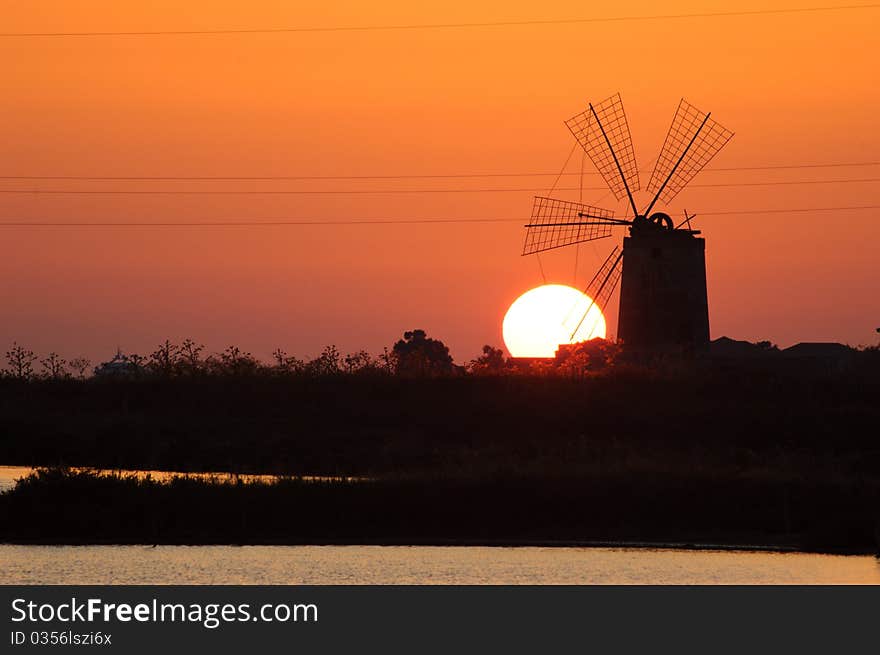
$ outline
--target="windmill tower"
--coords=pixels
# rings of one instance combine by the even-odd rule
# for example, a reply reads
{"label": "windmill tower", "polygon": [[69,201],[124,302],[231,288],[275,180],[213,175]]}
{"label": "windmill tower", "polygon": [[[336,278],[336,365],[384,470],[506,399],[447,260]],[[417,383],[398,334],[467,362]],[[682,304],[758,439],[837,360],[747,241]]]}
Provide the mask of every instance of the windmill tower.
{"label": "windmill tower", "polygon": [[705,260],[705,242],[691,226],[692,215],[686,214],[677,226],[666,212],[652,212],[659,201],[666,206],[717,153],[734,134],[682,98],[645,191],[653,195],[643,212],[638,209],[633,194],[641,188],[629,127],[619,93],[566,121],[566,125],[588,156],[617,200],[628,199],[632,217],[616,218],[611,210],[545,197],[536,197],[526,233],[523,256],[577,243],[610,237],[614,227],[628,227],[622,249],[617,245],[585,289],[592,301],[572,334],[577,333],[595,303],[603,312],[619,281],[621,286],[618,337],[630,352],[648,354],[705,350],[709,343],[709,328]]}

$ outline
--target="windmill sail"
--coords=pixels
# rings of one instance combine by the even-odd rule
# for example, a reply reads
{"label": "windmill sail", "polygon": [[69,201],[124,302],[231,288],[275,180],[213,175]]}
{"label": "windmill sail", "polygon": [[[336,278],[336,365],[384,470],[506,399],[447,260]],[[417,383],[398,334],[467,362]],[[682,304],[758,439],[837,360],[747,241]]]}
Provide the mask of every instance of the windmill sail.
{"label": "windmill sail", "polygon": [[724,146],[732,137],[734,133],[710,118],[710,113],[703,112],[682,99],[675,115],[647,187],[649,193],[656,194],[645,214],[649,213],[658,199],[665,203],[669,203],[690,181]]}
{"label": "windmill sail", "polygon": [[[592,338],[610,298],[619,282],[622,271],[622,252],[619,246],[616,246],[587,286],[584,292],[591,300],[589,304],[572,332],[570,339],[574,340],[575,336],[586,323],[586,328],[583,333],[587,335],[585,341]],[[595,312],[594,307],[599,310]]]}
{"label": "windmill sail", "polygon": [[527,255],[573,244],[604,238],[610,236],[612,227],[618,223],[614,218],[613,211],[574,202],[564,201],[546,197],[535,197],[530,223],[526,225],[526,235],[522,254]]}
{"label": "windmill sail", "polygon": [[639,175],[630,131],[620,95],[617,94],[595,105],[591,104],[588,110],[566,121],[566,125],[600,173],[617,200],[628,199],[636,212],[631,193],[640,189]]}

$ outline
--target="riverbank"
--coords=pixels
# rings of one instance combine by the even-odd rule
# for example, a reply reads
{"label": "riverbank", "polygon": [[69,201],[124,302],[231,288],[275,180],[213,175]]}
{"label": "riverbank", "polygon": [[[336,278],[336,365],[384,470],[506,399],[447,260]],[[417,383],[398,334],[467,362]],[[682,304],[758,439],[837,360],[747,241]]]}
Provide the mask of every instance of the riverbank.
{"label": "riverbank", "polygon": [[280,478],[272,482],[245,479],[211,481],[186,476],[162,481],[131,476],[53,469],[37,471],[0,497],[0,542],[48,544],[306,544],[621,547],[763,550],[869,554],[877,552],[876,533],[880,492],[877,485],[748,477],[729,479],[672,476],[645,472],[638,476],[448,478],[335,481]]}
{"label": "riverbank", "polygon": [[152,544],[136,542],[119,542],[111,540],[104,542],[84,541],[72,543],[64,540],[54,540],[0,541],[0,545],[65,547],[104,546],[141,546],[145,547],[168,546],[229,546],[234,547],[257,546],[341,546],[410,547],[454,548],[480,548],[609,549],[660,551],[665,550],[673,551],[787,553],[821,554],[847,556],[859,556],[878,555],[878,549],[852,548],[839,549],[831,548],[802,548],[797,545],[740,543],[650,542],[616,541],[582,541],[514,540],[494,541],[461,539],[433,540],[425,541],[407,541],[359,540],[300,542],[283,541],[244,543],[183,543],[165,542]]}

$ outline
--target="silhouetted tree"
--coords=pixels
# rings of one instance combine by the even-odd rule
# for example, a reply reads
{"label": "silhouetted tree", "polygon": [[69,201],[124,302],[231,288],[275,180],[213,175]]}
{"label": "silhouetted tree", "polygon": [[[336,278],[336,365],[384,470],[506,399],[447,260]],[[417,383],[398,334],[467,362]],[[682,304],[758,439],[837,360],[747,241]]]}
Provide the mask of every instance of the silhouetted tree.
{"label": "silhouetted tree", "polygon": [[9,368],[4,370],[7,375],[19,380],[30,380],[33,376],[33,364],[37,358],[33,351],[23,348],[14,341],[12,349],[6,352],[6,358]]}
{"label": "silhouetted tree", "polygon": [[590,342],[581,342],[573,345],[566,349],[564,357],[558,364],[557,369],[559,373],[575,379],[581,379],[585,377],[590,367],[591,358],[589,351],[591,347]]}
{"label": "silhouetted tree", "polygon": [[540,377],[548,377],[556,374],[556,370],[555,361],[551,359],[537,359],[529,363],[527,371],[529,375]]}
{"label": "silhouetted tree", "polygon": [[394,351],[384,347],[383,352],[379,355],[377,364],[380,370],[381,370],[385,373],[391,374],[396,373],[398,357]]}
{"label": "silhouetted tree", "polygon": [[164,377],[170,377],[176,371],[178,360],[178,346],[166,340],[151,354],[149,362],[154,372]]}
{"label": "silhouetted tree", "polygon": [[347,354],[343,359],[346,373],[353,374],[367,372],[376,368],[372,357],[364,349],[356,352]]}
{"label": "silhouetted tree", "polygon": [[90,367],[91,363],[89,359],[82,357],[72,358],[69,364],[71,369],[75,372],[77,377],[81,380],[85,378],[85,373]]}
{"label": "silhouetted tree", "polygon": [[288,375],[301,372],[305,366],[303,361],[295,357],[289,355],[282,349],[278,348],[273,353],[273,358],[275,361],[275,371],[284,375]]}
{"label": "silhouetted tree", "polygon": [[395,343],[393,350],[397,358],[397,365],[396,372],[400,375],[420,377],[430,376],[449,375],[454,371],[453,360],[449,353],[449,349],[442,341],[427,337],[424,330],[418,329],[404,332],[403,339]]}
{"label": "silhouetted tree", "polygon": [[203,367],[203,362],[201,359],[201,354],[204,349],[204,345],[198,344],[191,339],[187,338],[181,344],[178,355],[178,367],[182,372],[193,375],[201,371]]}
{"label": "silhouetted tree", "polygon": [[341,357],[339,352],[335,345],[331,345],[326,347],[318,357],[311,361],[306,366],[307,373],[317,376],[323,376],[336,375],[341,372],[340,361]]}
{"label": "silhouetted tree", "polygon": [[48,356],[40,361],[43,371],[43,376],[48,379],[57,380],[70,377],[67,366],[67,362],[55,352],[50,352]]}
{"label": "silhouetted tree", "polygon": [[213,372],[225,375],[239,376],[246,375],[253,375],[259,370],[260,364],[251,353],[242,351],[236,346],[231,346],[216,356],[212,355],[208,360],[208,366]]}
{"label": "silhouetted tree", "polygon": [[759,350],[767,352],[778,352],[778,347],[770,341],[764,340],[766,341],[758,341],[755,345]]}
{"label": "silhouetted tree", "polygon": [[608,368],[614,367],[621,352],[621,344],[618,342],[607,340],[604,340],[600,349],[604,358],[604,366]]}
{"label": "silhouetted tree", "polygon": [[482,355],[469,363],[468,368],[469,372],[476,375],[499,375],[504,373],[508,368],[508,363],[502,350],[485,344],[482,349]]}
{"label": "silhouetted tree", "polygon": [[136,376],[142,376],[146,371],[148,364],[148,360],[147,358],[136,353],[133,353],[125,357],[130,367],[131,373]]}

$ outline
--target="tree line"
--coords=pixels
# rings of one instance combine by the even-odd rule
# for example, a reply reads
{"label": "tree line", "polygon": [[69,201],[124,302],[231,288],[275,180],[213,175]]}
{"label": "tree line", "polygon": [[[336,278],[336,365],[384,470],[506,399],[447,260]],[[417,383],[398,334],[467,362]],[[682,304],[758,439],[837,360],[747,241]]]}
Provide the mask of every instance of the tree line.
{"label": "tree line", "polygon": [[429,337],[423,329],[405,331],[401,339],[377,355],[361,350],[344,354],[334,345],[328,346],[314,359],[301,359],[280,348],[275,349],[269,362],[262,361],[249,352],[233,345],[219,352],[208,353],[204,345],[190,338],[177,343],[165,339],[148,355],[118,352],[112,360],[94,366],[86,357],[66,359],[54,351],[43,357],[15,342],[5,354],[5,367],[0,370],[2,378],[22,381],[51,380],[85,380],[91,378],[127,378],[201,376],[308,376],[377,375],[415,377],[449,377],[475,375],[535,374],[540,375],[563,374],[575,377],[586,374],[590,369],[611,365],[616,353],[615,345],[600,339],[573,347],[559,360],[518,361],[505,355],[504,350],[485,344],[479,356],[462,365],[456,364],[443,341]]}
{"label": "tree line", "polygon": [[[148,355],[118,353],[109,361],[94,366],[88,358],[78,357],[67,360],[54,351],[42,357],[15,342],[5,354],[6,367],[0,368],[0,379],[30,381],[84,380],[94,378],[136,379],[205,376],[223,377],[272,376],[280,377],[391,376],[422,378],[525,375],[535,377],[559,377],[580,379],[614,370],[655,368],[663,363],[633,365],[626,357],[625,344],[598,338],[585,342],[560,346],[554,359],[519,359],[506,356],[503,350],[490,345],[484,345],[479,356],[463,364],[455,364],[447,346],[441,340],[429,337],[422,328],[404,332],[403,337],[377,355],[361,350],[344,354],[334,345],[328,346],[314,359],[301,359],[278,347],[268,362],[260,360],[251,353],[233,345],[219,352],[207,353],[204,345],[188,338],[179,343],[166,340]],[[857,359],[859,369],[875,369],[880,362],[880,345],[848,349]],[[766,356],[780,355],[780,350],[767,340],[750,345],[752,350]]]}

